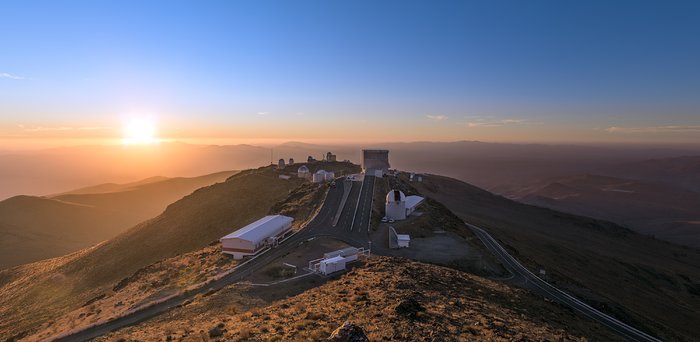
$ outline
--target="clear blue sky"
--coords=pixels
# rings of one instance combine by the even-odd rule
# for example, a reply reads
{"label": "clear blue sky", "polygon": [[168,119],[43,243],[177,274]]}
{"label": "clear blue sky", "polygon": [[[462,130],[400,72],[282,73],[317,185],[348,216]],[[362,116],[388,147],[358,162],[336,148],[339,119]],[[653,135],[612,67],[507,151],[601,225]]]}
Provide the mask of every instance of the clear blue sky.
{"label": "clear blue sky", "polygon": [[0,137],[109,136],[115,134],[121,116],[137,113],[156,113],[163,134],[173,138],[198,137],[312,139],[446,140],[473,139],[492,141],[620,141],[700,142],[700,1],[204,1],[5,1],[0,3]]}

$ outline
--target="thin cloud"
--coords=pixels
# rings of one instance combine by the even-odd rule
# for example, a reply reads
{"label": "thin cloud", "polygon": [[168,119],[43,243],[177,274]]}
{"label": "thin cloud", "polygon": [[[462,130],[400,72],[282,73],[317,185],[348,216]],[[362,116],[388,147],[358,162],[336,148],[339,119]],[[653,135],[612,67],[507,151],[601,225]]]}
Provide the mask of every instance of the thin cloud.
{"label": "thin cloud", "polygon": [[609,133],[676,133],[691,133],[700,132],[700,125],[669,125],[667,126],[636,127],[620,127],[614,126],[603,129]]}
{"label": "thin cloud", "polygon": [[264,116],[270,113],[268,112],[257,112],[257,115],[262,116]]}
{"label": "thin cloud", "polygon": [[449,117],[445,115],[426,115],[427,118],[431,120],[440,121],[447,120]]}
{"label": "thin cloud", "polygon": [[6,73],[2,72],[4,73],[0,73],[0,78],[3,78],[17,80],[23,80],[26,78],[24,77],[15,75],[8,73]]}
{"label": "thin cloud", "polygon": [[500,120],[479,120],[467,122],[467,127],[471,128],[474,127],[497,127],[509,125],[515,125],[522,124],[527,122],[526,120],[516,119],[502,119]]}

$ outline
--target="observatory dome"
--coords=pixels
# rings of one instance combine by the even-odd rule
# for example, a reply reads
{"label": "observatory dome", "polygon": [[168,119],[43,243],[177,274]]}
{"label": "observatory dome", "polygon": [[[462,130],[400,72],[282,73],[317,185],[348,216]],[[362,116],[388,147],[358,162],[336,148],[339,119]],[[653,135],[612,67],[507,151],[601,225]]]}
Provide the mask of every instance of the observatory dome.
{"label": "observatory dome", "polygon": [[298,168],[298,173],[308,173],[309,171],[308,167],[306,165],[302,165],[302,166]]}
{"label": "observatory dome", "polygon": [[387,194],[386,199],[386,203],[393,202],[404,202],[406,197],[402,191],[398,190],[392,190]]}

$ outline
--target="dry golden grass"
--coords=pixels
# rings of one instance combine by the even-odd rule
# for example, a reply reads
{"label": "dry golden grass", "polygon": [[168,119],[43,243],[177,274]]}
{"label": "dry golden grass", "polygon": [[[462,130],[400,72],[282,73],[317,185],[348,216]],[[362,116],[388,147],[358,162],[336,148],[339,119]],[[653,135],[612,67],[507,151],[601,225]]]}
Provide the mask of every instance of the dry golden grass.
{"label": "dry golden grass", "polygon": [[140,270],[133,275],[124,279],[118,283],[110,290],[92,299],[79,308],[68,313],[55,320],[43,324],[37,332],[27,337],[32,340],[44,340],[79,327],[83,327],[92,323],[105,321],[163,298],[182,292],[190,286],[210,279],[235,266],[238,263],[231,258],[221,253],[221,247],[218,243],[195,252],[188,253],[152,264]]}
{"label": "dry golden grass", "polygon": [[421,183],[412,183],[421,193],[441,202],[461,218],[485,228],[520,260],[532,270],[543,268],[556,285],[581,297],[596,307],[637,327],[641,327],[666,340],[696,340],[700,333],[700,263],[700,251],[675,245],[638,234],[611,223],[517,203],[456,180],[442,176],[426,175]]}
{"label": "dry golden grass", "polygon": [[[231,177],[225,182],[202,188],[169,206],[164,213],[154,219],[142,223],[113,239],[69,256],[0,271],[0,312],[3,318],[0,324],[0,340],[36,333],[41,326],[81,308],[84,303],[110,291],[121,280],[150,265],[162,260],[201,249],[222,236],[269,213],[274,205],[283,201],[296,189],[305,182],[298,179],[282,180],[277,178],[278,172],[269,167],[241,172]],[[181,284],[168,283],[177,287],[202,279],[201,273],[207,273],[193,264],[191,273],[184,273],[178,278]],[[100,312],[100,318],[122,308]],[[96,319],[94,314],[89,316],[88,321]],[[146,288],[153,285],[146,285],[141,291],[146,294]],[[164,292],[155,296],[168,295]]]}
{"label": "dry golden grass", "polygon": [[[97,341],[114,341],[119,338],[143,340],[162,340],[166,338],[165,331],[174,332],[169,336],[174,340],[187,340],[222,324],[223,335],[214,340],[249,341],[316,341],[328,337],[332,331],[347,319],[361,326],[373,342],[387,339],[402,340],[452,341],[471,340],[492,340],[499,341],[529,339],[534,340],[620,340],[604,328],[561,307],[533,296],[524,291],[452,269],[395,258],[372,257],[367,264],[321,286],[292,297],[274,302],[269,306],[234,315],[225,313],[225,305],[236,305],[217,297],[231,298],[226,290],[147,322],[101,337]],[[416,312],[414,319],[398,312],[396,306],[409,299],[415,299],[424,310]]]}

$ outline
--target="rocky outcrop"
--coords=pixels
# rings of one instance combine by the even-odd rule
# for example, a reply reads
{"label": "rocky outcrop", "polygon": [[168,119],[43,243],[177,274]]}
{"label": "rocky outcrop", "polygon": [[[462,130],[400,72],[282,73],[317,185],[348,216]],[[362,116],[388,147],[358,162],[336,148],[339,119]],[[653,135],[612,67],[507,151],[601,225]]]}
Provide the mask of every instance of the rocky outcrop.
{"label": "rocky outcrop", "polygon": [[362,328],[348,321],[346,321],[343,325],[337,328],[326,341],[329,342],[369,342],[368,338],[365,334]]}

